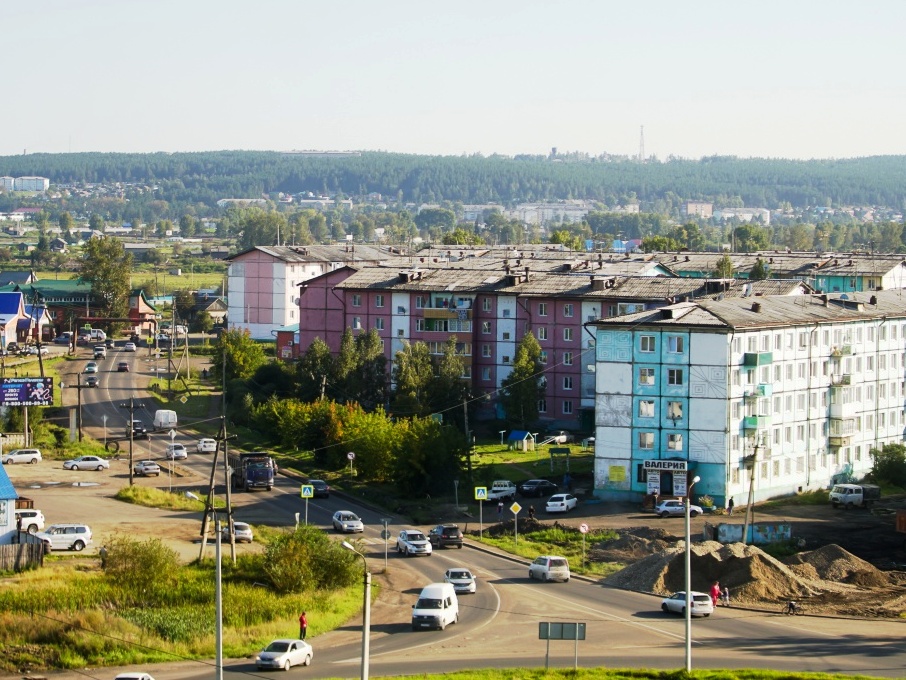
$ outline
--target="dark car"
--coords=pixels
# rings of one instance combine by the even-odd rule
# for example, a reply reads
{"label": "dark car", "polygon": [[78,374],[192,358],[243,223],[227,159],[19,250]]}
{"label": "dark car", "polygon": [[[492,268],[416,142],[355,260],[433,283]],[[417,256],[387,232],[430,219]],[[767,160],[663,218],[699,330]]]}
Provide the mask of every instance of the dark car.
{"label": "dark car", "polygon": [[439,548],[451,546],[455,546],[460,549],[463,547],[463,535],[457,524],[442,524],[436,526],[428,532],[428,536],[429,540],[433,546]]}
{"label": "dark car", "polygon": [[10,342],[6,344],[6,349],[8,353],[13,354],[20,352],[22,349],[17,342]]}
{"label": "dark car", "polygon": [[134,439],[140,438],[145,439],[150,439],[150,435],[148,433],[146,428],[141,420],[136,419],[131,421],[131,427],[127,423],[126,434],[129,437],[131,429],[131,437]]}
{"label": "dark car", "polygon": [[117,364],[117,372],[128,372],[130,371],[129,364],[128,362],[122,361]]}
{"label": "dark car", "polygon": [[306,483],[313,486],[313,497],[318,498],[329,498],[330,494],[330,486],[325,481],[316,479],[311,479]]}
{"label": "dark car", "polygon": [[96,388],[99,386],[99,379],[97,375],[90,375],[86,377],[86,386]]}
{"label": "dark car", "polygon": [[542,497],[551,495],[557,492],[558,488],[556,484],[544,479],[532,479],[517,485],[517,492],[523,497]]}

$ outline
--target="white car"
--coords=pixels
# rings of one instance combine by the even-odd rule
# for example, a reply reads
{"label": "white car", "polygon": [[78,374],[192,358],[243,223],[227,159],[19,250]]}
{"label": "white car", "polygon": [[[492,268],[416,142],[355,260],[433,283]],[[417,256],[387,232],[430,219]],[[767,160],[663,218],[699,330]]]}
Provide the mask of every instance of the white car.
{"label": "white car", "polygon": [[476,593],[476,578],[469,569],[459,567],[455,567],[447,570],[444,577],[444,582],[453,584],[454,589],[456,593]]}
{"label": "white car", "polygon": [[432,545],[428,539],[422,531],[415,529],[405,529],[399,532],[396,548],[398,553],[405,554],[406,556],[421,555],[432,555]]}
{"label": "white car", "polygon": [[137,347],[135,343],[133,342],[126,342],[123,347],[123,351],[126,352],[135,352],[137,351]]}
{"label": "white car", "polygon": [[547,555],[538,557],[533,563],[529,565],[529,578],[544,581],[560,580],[566,582],[570,580],[570,573],[568,561],[565,557]]}
{"label": "white car", "polygon": [[133,469],[135,474],[143,476],[159,476],[161,473],[161,469],[159,465],[152,460],[143,460],[136,463]]}
{"label": "white car", "polygon": [[342,533],[359,533],[364,531],[364,525],[362,521],[356,514],[351,511],[345,510],[339,510],[333,516],[333,526],[336,531]]}
{"label": "white car", "polygon": [[40,539],[52,550],[71,550],[80,551],[92,543],[92,533],[89,527],[83,524],[57,524],[49,526],[44,532],[38,532],[35,536]]}
{"label": "white car", "polygon": [[26,463],[31,464],[36,464],[43,459],[40,450],[36,449],[16,449],[3,454],[2,459],[2,464]]}
{"label": "white car", "polygon": [[306,641],[298,639],[279,639],[271,642],[256,658],[256,666],[258,670],[267,669],[281,669],[287,671],[293,666],[297,665],[310,666],[313,655],[313,649]]}
{"label": "white car", "polygon": [[[237,543],[245,542],[252,543],[253,541],[253,532],[251,526],[244,522],[237,522],[233,522],[235,541]],[[221,540],[224,541],[229,542],[230,538],[229,525],[223,525]]]}
{"label": "white car", "polygon": [[30,345],[27,350],[28,355],[46,355],[50,352],[47,347],[42,346],[39,348],[35,345]]}
{"label": "white car", "polygon": [[45,519],[41,510],[29,509],[15,509],[16,524],[22,531],[26,531],[31,534],[35,534],[45,528]]}
{"label": "white car", "polygon": [[[671,499],[662,501],[654,508],[654,512],[660,517],[680,516],[684,516],[685,512],[685,505],[682,499]],[[690,517],[695,517],[703,512],[701,507],[696,505],[689,505]]]}
{"label": "white car", "polygon": [[130,672],[128,673],[123,673],[116,676],[114,680],[155,680],[150,674],[142,672]]}
{"label": "white car", "polygon": [[573,494],[555,494],[547,500],[545,509],[547,513],[562,512],[568,512],[577,506],[578,499]]}
{"label": "white car", "polygon": [[196,449],[197,453],[216,453],[218,445],[216,439],[206,438],[199,439],[196,444]]}
{"label": "white car", "polygon": [[[691,616],[699,616],[706,617],[711,615],[714,611],[712,600],[709,594],[695,591],[691,591]],[[664,599],[661,605],[662,611],[669,613],[677,613],[685,616],[686,608],[686,595],[685,590],[674,594]]]}
{"label": "white car", "polygon": [[188,454],[184,445],[180,443],[167,444],[166,458],[175,460],[188,459]]}
{"label": "white car", "polygon": [[88,469],[99,470],[109,469],[109,462],[106,460],[97,456],[90,455],[86,455],[75,459],[65,461],[63,464],[64,469],[76,471],[82,469]]}
{"label": "white car", "polygon": [[90,361],[86,364],[83,372],[87,374],[94,373],[98,373],[99,369],[97,362],[93,361]]}

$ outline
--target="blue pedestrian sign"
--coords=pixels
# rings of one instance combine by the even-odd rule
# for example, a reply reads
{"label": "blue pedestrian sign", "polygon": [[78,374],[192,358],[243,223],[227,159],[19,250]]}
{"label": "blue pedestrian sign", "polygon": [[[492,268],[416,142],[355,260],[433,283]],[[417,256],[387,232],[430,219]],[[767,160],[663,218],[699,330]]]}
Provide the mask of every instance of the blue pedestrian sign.
{"label": "blue pedestrian sign", "polygon": [[488,495],[487,487],[480,486],[475,488],[475,499],[480,501],[487,500]]}
{"label": "blue pedestrian sign", "polygon": [[302,485],[301,488],[300,497],[305,499],[309,498],[313,498],[314,490],[313,485]]}

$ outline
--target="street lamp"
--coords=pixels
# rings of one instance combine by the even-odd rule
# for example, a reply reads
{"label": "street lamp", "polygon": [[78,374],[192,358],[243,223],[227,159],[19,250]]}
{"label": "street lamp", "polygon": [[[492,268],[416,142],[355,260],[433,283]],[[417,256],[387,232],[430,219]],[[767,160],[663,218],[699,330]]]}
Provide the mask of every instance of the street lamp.
{"label": "street lamp", "polygon": [[691,541],[690,510],[692,487],[701,480],[699,476],[695,476],[687,489],[685,501],[685,656],[686,672],[691,673],[692,668],[691,645],[691,612],[692,606],[691,583],[691,556],[690,545]]}
{"label": "street lamp", "polygon": [[361,680],[368,680],[369,676],[369,657],[370,653],[369,648],[370,640],[370,604],[371,574],[368,570],[367,561],[364,555],[353,547],[348,541],[342,541],[342,547],[353,552],[357,555],[362,558],[364,567],[363,581],[364,587],[364,600],[362,644]]}

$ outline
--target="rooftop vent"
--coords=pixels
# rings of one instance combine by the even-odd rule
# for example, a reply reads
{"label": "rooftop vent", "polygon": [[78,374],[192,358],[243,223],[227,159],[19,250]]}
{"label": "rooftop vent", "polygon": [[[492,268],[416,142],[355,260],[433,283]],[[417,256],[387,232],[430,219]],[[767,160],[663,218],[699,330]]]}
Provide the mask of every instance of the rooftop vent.
{"label": "rooftop vent", "polygon": [[760,313],[762,307],[760,303],[756,302],[754,303],[753,303],[751,307],[751,311],[755,313]]}

